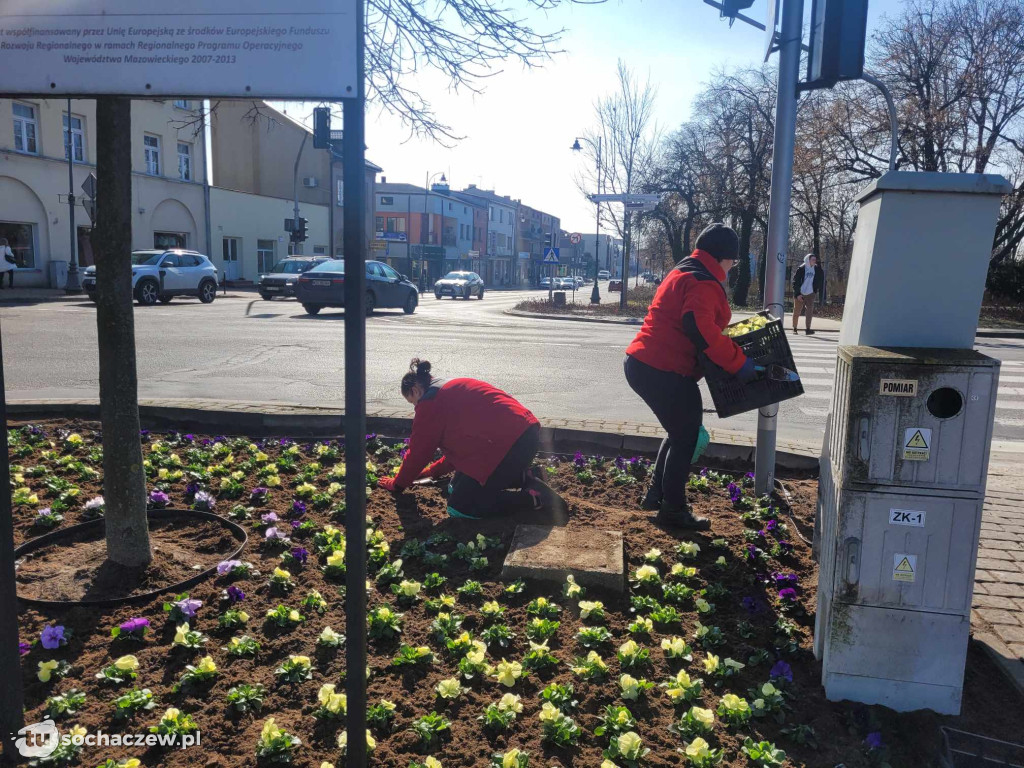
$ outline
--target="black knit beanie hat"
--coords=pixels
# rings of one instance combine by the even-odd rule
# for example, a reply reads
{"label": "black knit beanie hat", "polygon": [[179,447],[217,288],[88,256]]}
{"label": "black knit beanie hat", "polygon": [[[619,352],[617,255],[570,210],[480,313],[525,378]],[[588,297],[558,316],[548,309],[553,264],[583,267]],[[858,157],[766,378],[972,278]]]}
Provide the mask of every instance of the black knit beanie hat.
{"label": "black knit beanie hat", "polygon": [[701,232],[696,241],[695,248],[706,252],[718,261],[727,260],[737,260],[739,253],[739,242],[737,234],[732,228],[720,222],[716,222],[709,225]]}

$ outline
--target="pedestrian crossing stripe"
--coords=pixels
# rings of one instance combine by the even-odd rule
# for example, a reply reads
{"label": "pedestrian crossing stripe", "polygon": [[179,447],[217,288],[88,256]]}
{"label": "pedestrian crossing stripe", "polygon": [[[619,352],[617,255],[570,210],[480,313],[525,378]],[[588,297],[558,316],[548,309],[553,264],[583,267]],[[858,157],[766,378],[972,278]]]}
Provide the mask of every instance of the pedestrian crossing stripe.
{"label": "pedestrian crossing stripe", "polygon": [[905,444],[909,448],[922,448],[927,449],[928,445],[920,430],[917,430],[911,439]]}
{"label": "pedestrian crossing stripe", "polygon": [[892,575],[892,580],[907,583],[914,583],[916,575],[916,564],[917,556],[912,554],[894,553],[894,565]]}

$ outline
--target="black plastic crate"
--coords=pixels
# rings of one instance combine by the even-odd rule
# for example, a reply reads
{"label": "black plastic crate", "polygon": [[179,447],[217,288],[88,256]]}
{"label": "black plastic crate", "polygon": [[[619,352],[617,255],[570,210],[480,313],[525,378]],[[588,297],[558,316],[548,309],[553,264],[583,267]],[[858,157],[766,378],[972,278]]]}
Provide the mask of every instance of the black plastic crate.
{"label": "black plastic crate", "polygon": [[[747,384],[741,384],[738,379],[724,371],[702,354],[701,359],[703,371],[718,415],[723,418],[753,410],[799,396],[804,392],[801,382],[777,382],[764,377]],[[765,366],[776,364],[796,372],[796,367],[781,320],[774,317],[767,312],[761,312],[757,314],[767,319],[768,323],[764,328],[741,335],[732,339],[755,364]]]}
{"label": "black plastic crate", "polygon": [[1024,768],[1024,745],[1007,742],[943,726],[941,730],[943,739],[943,751],[941,758],[943,768]]}

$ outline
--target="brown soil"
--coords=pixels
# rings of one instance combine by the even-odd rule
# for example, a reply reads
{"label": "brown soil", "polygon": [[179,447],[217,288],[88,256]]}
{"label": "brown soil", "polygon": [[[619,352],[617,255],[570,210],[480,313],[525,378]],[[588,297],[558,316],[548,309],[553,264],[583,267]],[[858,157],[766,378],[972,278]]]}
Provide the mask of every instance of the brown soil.
{"label": "brown soil", "polygon": [[212,520],[152,520],[150,526],[150,536],[153,559],[147,568],[129,568],[107,561],[102,525],[82,535],[67,538],[27,555],[17,569],[18,595],[29,599],[59,601],[97,601],[129,597],[166,588],[195,576],[213,567],[237,548],[239,543],[224,526]]}
{"label": "brown soil", "polygon": [[[254,749],[264,717],[270,716],[304,742],[293,763],[302,768],[316,768],[323,761],[344,764],[334,742],[341,725],[319,725],[311,714],[321,684],[343,682],[344,652],[316,651],[315,640],[325,625],[344,633],[345,616],[340,584],[323,577],[311,553],[308,566],[295,572],[296,590],[284,598],[269,594],[266,578],[279,557],[254,535],[241,558],[254,563],[263,575],[238,581],[247,596],[242,606],[253,618],[245,632],[263,644],[257,659],[232,659],[220,649],[234,633],[216,629],[225,579],[212,578],[189,591],[204,604],[192,625],[210,637],[203,653],[211,653],[222,672],[212,684],[198,691],[171,692],[185,665],[202,655],[171,648],[173,626],[164,619],[161,598],[114,609],[21,610],[21,639],[35,641],[46,624],[60,623],[74,631],[68,646],[52,652],[35,645],[23,659],[27,722],[39,721],[47,696],[76,687],[88,695],[85,709],[73,719],[90,729],[139,731],[155,722],[166,706],[179,706],[203,728],[202,746],[168,752],[85,748],[81,764],[91,767],[108,758],[140,757],[144,765],[231,768],[255,766]],[[517,636],[509,649],[490,648],[488,659],[521,659],[527,651],[525,605],[542,594],[564,607],[551,649],[562,662],[554,672],[531,676],[511,690],[522,696],[524,711],[506,735],[488,735],[477,720],[483,709],[508,690],[487,679],[468,682],[469,692],[447,706],[433,694],[436,683],[457,674],[454,661],[429,634],[430,617],[421,602],[404,609],[403,643],[431,645],[438,661],[423,673],[401,673],[389,665],[400,643],[370,642],[368,701],[387,698],[398,704],[392,733],[378,733],[371,765],[404,768],[424,757],[408,728],[415,719],[435,709],[452,720],[452,736],[434,754],[446,768],[477,768],[488,764],[492,754],[513,746],[532,752],[531,766],[597,767],[606,742],[592,733],[606,704],[621,704],[616,683],[620,670],[613,650],[630,636],[626,627],[633,619],[627,598],[590,591],[586,598],[604,600],[614,644],[601,654],[612,669],[606,682],[582,682],[567,669],[574,656],[585,655],[573,638],[581,624],[557,585],[529,584],[524,595],[503,597],[500,567],[517,522],[542,522],[540,518],[476,522],[449,519],[440,487],[427,485],[397,497],[376,490],[368,501],[368,515],[387,536],[394,559],[406,541],[442,531],[465,543],[478,532],[502,537],[502,548],[488,552],[488,567],[472,573],[465,562],[453,558],[441,572],[449,580],[439,591],[450,595],[469,577],[481,581],[484,594],[478,599],[457,598],[458,612],[465,616],[464,628],[476,634],[483,627],[478,605],[491,598],[508,607],[505,622]],[[793,671],[786,725],[808,724],[817,732],[818,749],[794,744],[769,717],[737,730],[717,726],[711,744],[725,748],[727,768],[749,765],[739,748],[745,736],[769,739],[788,753],[787,766],[864,768],[878,764],[863,743],[868,732],[881,731],[892,768],[937,766],[941,724],[1024,743],[1024,703],[976,647],[969,649],[962,716],[954,718],[925,713],[897,714],[885,708],[825,700],[820,682],[821,668],[810,653],[817,568],[794,528],[811,537],[816,482],[797,477],[788,483],[794,499],[794,517],[788,520],[793,553],[760,569],[745,565],[746,530],[723,488],[692,494],[693,507],[713,520],[712,532],[684,537],[700,544],[695,587],[718,583],[725,590],[707,624],[719,625],[727,641],[720,654],[745,662],[756,649],[773,650],[774,590],[758,572],[781,570],[798,574],[802,615],[796,617],[798,648],[782,655]],[[616,487],[599,470],[592,484],[580,484],[570,462],[560,462],[550,480],[567,501],[573,529],[612,528],[623,532],[629,569],[634,570],[650,547],[662,549],[666,563],[674,562],[679,536],[658,526],[636,506],[640,486]],[[110,701],[118,694],[94,679],[95,673],[123,653],[135,653],[141,664],[137,686],[151,688],[159,703],[157,709],[122,727],[112,722]],[[676,715],[664,694],[656,688],[643,703],[628,702],[649,753],[648,768],[679,766],[683,740],[668,731]],[[551,681],[573,685],[578,704],[572,715],[583,731],[579,746],[565,751],[542,743],[537,718],[540,691]],[[683,625],[658,629],[640,644],[651,649],[652,666],[642,676],[659,683],[680,669],[661,654],[659,640],[673,634],[691,638],[697,618],[692,608],[681,608]],[[293,631],[262,624],[259,617],[280,603],[296,608],[309,589],[318,589],[330,606],[323,617],[304,610],[308,620]],[[235,716],[225,707],[226,690],[241,682],[263,684],[268,690],[262,714]],[[714,708],[724,691],[743,695],[767,679],[768,665],[749,666],[719,689],[706,686],[702,706]],[[312,680],[293,686],[277,684],[273,671],[288,654],[309,654],[316,664]],[[110,627],[137,615],[150,619],[154,629],[141,645],[110,638]],[[72,674],[58,683],[42,684],[35,676],[38,661],[63,658],[73,665]],[[286,480],[257,512],[275,511],[284,520],[291,505],[294,477]],[[716,536],[728,540],[727,567],[720,571],[713,565],[720,552],[709,545]],[[429,571],[420,560],[406,559],[405,577],[421,580]],[[17,541],[26,539],[31,510],[16,511]],[[389,590],[373,588],[369,606],[396,602]],[[168,489],[173,507],[186,505],[183,481]],[[304,519],[340,525],[328,512],[308,511]],[[754,635],[744,640],[736,629],[741,620],[751,623]],[[684,666],[698,676],[703,652],[695,647],[694,662]],[[43,463],[36,454],[12,459],[23,466]],[[74,425],[92,445],[96,437],[87,424]],[[745,596],[757,600],[757,611],[751,615],[741,602]],[[268,442],[262,449],[274,458],[282,447]],[[235,502],[220,499],[216,512],[226,513]],[[327,462],[314,484],[326,487]],[[430,548],[451,555],[455,543]],[[42,490],[35,478],[25,478],[33,490]],[[296,538],[295,543],[313,549],[308,539]],[[66,524],[76,522],[77,512],[66,514]],[[300,465],[313,460],[304,448]],[[246,478],[246,493],[259,482]],[[58,425],[45,424],[49,435]]]}

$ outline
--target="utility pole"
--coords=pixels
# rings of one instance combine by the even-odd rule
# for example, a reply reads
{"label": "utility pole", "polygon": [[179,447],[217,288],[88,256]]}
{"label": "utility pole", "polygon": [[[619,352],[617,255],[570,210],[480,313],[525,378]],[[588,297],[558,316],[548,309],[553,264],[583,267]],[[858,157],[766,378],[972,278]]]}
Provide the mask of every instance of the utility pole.
{"label": "utility pole", "polygon": [[[784,321],[785,270],[788,240],[797,107],[797,88],[802,40],[803,0],[781,0],[782,7],[779,68],[767,246],[764,309]],[[774,489],[778,403],[759,409],[755,463],[755,494],[762,495],[770,493]]]}

